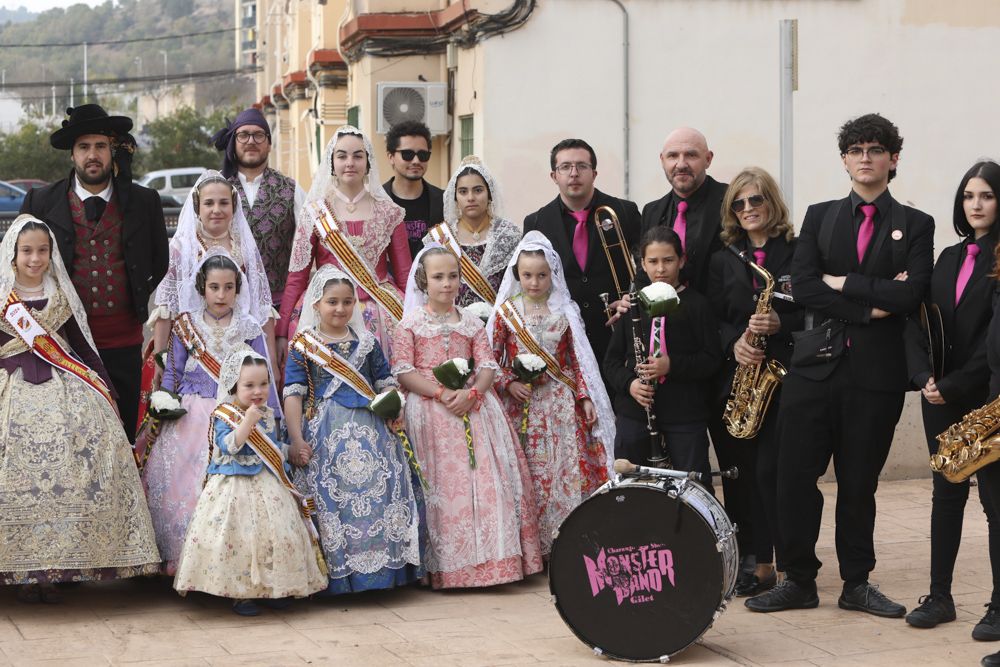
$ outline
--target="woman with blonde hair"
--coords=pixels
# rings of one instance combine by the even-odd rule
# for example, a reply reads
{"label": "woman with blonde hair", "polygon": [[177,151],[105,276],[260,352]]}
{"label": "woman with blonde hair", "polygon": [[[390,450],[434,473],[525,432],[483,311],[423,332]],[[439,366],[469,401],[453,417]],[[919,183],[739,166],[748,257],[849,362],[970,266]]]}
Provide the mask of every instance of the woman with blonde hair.
{"label": "woman with blonde hair", "polygon": [[[781,552],[776,523],[777,422],[778,388],[774,395],[759,432],[751,439],[738,439],[729,433],[722,418],[738,366],[762,364],[773,358],[787,368],[792,350],[792,332],[803,327],[803,312],[791,299],[791,265],[794,252],[794,232],[778,185],[766,171],[756,166],[741,171],[732,181],[723,199],[721,240],[728,247],[716,252],[710,259],[708,294],[720,323],[721,338],[726,362],[719,377],[716,419],[710,423],[710,430],[721,467],[736,465],[741,473],[737,480],[723,479],[726,511],[739,526],[739,548],[743,558],[736,591],[741,596],[754,595],[775,586],[776,580],[773,554],[778,552],[777,570],[781,569]],[[769,312],[757,314],[758,299],[766,285],[763,278],[747,262],[753,262],[770,273],[774,281],[774,294]],[[766,341],[764,349],[751,346],[750,339],[762,335]]]}

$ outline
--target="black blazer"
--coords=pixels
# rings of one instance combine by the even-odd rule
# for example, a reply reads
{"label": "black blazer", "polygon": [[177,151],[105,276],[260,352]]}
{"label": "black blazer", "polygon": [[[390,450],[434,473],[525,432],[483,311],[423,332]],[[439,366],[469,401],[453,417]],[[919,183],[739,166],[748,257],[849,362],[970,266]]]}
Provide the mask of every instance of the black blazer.
{"label": "black blazer", "polygon": [[[840,358],[825,364],[800,367],[792,365],[789,371],[814,380],[822,380],[829,376],[839,363],[849,363],[852,381],[858,386],[877,391],[906,391],[909,385],[903,336],[906,317],[916,309],[926,293],[933,269],[933,245],[934,223],[930,215],[903,205],[902,238],[891,239],[891,220],[881,220],[869,247],[863,269],[858,264],[851,197],[810,205],[806,212],[792,262],[792,290],[797,303],[816,314],[816,324],[827,318],[846,322],[846,335],[851,344]],[[819,244],[820,227],[829,208],[842,204],[836,219],[829,256],[824,260]],[[904,244],[905,256],[903,268],[909,274],[906,281],[894,281],[893,244]],[[842,291],[836,291],[822,281],[823,274],[847,277]],[[888,311],[892,315],[881,319],[869,319],[873,306]]]}
{"label": "black blazer", "polygon": [[[132,183],[126,188],[115,188],[123,213],[122,244],[134,310],[138,320],[143,323],[148,317],[148,305],[150,297],[167,271],[169,259],[168,241],[159,192]],[[51,229],[68,272],[72,275],[75,252],[75,233],[68,198],[73,179],[72,173],[70,177],[28,192],[22,205],[20,213],[29,213],[47,223]]]}
{"label": "black blazer", "polygon": [[[722,358],[718,324],[707,299],[692,288],[685,288],[680,293],[680,307],[665,319],[665,338],[671,365],[665,382],[657,384],[654,400],[655,413],[660,424],[673,424],[706,421],[710,418],[708,399],[712,391],[712,379],[719,368]],[[617,415],[624,415],[636,420],[645,421],[645,412],[629,393],[629,387],[636,378],[632,320],[626,316],[615,324],[612,338],[603,363],[604,373],[614,392],[614,407]],[[644,348],[648,351],[650,319],[640,311],[640,328]]]}
{"label": "black blazer", "polygon": [[[724,370],[720,378],[720,390],[723,396],[728,396],[737,363],[733,355],[733,347],[737,339],[744,334],[750,318],[756,311],[758,297],[763,288],[763,280],[758,280],[759,285],[755,290],[751,269],[728,249],[724,248],[712,254],[710,262],[708,296],[720,326],[721,350],[725,360]],[[793,347],[792,332],[803,329],[804,310],[796,304],[776,296],[771,301],[772,310],[779,316],[781,331],[768,337],[766,355],[768,359],[775,359],[788,369]],[[766,253],[764,267],[776,281],[775,292],[791,296],[791,269],[796,240],[788,241],[783,236],[769,239],[763,248]],[[752,249],[745,239],[733,244],[752,258]]]}
{"label": "black blazer", "polygon": [[[548,238],[562,261],[569,291],[574,301],[579,305],[586,330],[596,357],[602,360],[611,336],[611,329],[604,325],[607,319],[600,293],[608,293],[610,302],[618,299],[611,271],[595,225],[591,224],[586,275],[579,268],[572,250],[572,237],[568,234],[563,217],[561,199],[557,196],[554,200],[525,218],[523,225],[524,233],[537,229]],[[608,205],[617,213],[629,253],[637,246],[640,221],[638,207],[633,202],[616,198],[596,190],[590,206],[591,210],[599,206]],[[629,290],[628,275],[624,254],[613,248],[612,257],[623,290]],[[613,232],[608,238],[614,240]]]}
{"label": "black blazer", "polygon": [[[959,302],[955,304],[955,290],[958,274],[965,257],[967,243],[975,241],[966,240],[942,250],[933,271],[928,302],[936,304],[940,310],[944,332],[945,348],[943,377],[934,379],[947,404],[954,404],[968,410],[982,406],[987,400],[990,376],[987,360],[986,337],[993,311],[992,299],[996,283],[990,275],[994,267],[994,249],[999,235],[996,228],[979,242],[980,251],[973,268],[973,272]],[[916,317],[911,316],[907,322],[906,345],[909,377],[916,388],[921,389],[932,374],[926,337],[921,331]]]}
{"label": "black blazer", "polygon": [[[702,185],[688,200],[698,200],[697,207],[686,214],[687,228],[685,243],[686,262],[681,276],[691,286],[705,294],[708,288],[708,279],[710,256],[723,247],[719,236],[721,229],[721,207],[728,185],[714,180],[711,176],[707,176]],[[674,212],[679,198],[671,191],[661,198],[645,205],[642,212],[640,240],[648,229],[663,224],[672,227],[674,218],[664,219],[665,214]],[[648,278],[644,274],[639,286],[649,285]]]}

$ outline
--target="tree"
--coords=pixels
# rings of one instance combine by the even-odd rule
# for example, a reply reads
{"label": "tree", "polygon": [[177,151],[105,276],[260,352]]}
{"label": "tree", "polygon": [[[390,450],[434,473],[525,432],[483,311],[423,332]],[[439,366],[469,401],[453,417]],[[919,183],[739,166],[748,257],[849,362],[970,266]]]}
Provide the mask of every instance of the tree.
{"label": "tree", "polygon": [[180,108],[172,114],[148,123],[145,128],[152,143],[152,148],[148,151],[139,151],[135,173],[143,173],[153,170],[182,167],[202,167],[218,169],[221,163],[221,156],[212,144],[211,137],[223,124],[225,114],[234,115],[228,110],[220,110],[206,116],[194,109],[186,106]]}
{"label": "tree", "polygon": [[7,180],[15,178],[39,178],[50,182],[65,177],[71,169],[70,153],[52,148],[48,137],[57,129],[55,125],[46,126],[30,120],[21,125],[17,131],[0,135],[0,178]]}

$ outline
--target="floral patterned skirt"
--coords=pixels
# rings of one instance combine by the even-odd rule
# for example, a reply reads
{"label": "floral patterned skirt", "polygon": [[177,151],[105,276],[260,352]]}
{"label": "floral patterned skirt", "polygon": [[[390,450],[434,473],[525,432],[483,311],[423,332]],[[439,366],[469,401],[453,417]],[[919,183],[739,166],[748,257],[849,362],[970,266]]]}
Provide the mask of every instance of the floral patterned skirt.
{"label": "floral patterned skirt", "polygon": [[79,380],[55,369],[51,379],[39,385],[23,381],[20,369],[10,375],[0,370],[0,584],[93,580],[127,577],[156,572],[160,560],[146,502],[130,447],[120,423],[108,402]]}
{"label": "floral patterned skirt", "polygon": [[182,593],[195,590],[218,596],[237,599],[303,597],[326,588],[327,580],[319,568],[316,551],[292,495],[267,469],[255,475],[210,475],[193,514],[178,564],[174,584],[175,589]]}

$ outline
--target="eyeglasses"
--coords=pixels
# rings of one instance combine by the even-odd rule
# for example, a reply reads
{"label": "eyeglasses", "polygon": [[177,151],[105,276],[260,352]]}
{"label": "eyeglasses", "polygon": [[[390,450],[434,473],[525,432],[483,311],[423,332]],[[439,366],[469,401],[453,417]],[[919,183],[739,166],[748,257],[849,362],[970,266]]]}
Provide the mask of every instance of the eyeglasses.
{"label": "eyeglasses", "polygon": [[238,142],[244,144],[249,143],[252,139],[254,143],[260,144],[264,142],[267,137],[266,133],[262,131],[246,132],[248,131],[241,131],[236,133],[235,137]]}
{"label": "eyeglasses", "polygon": [[570,174],[575,169],[580,174],[585,174],[592,170],[591,164],[579,162],[580,163],[563,163],[556,166],[555,171],[561,174]]}
{"label": "eyeglasses", "polygon": [[855,146],[849,147],[844,154],[855,159],[860,158],[867,154],[868,157],[874,159],[882,156],[888,153],[888,150],[882,146],[876,145],[865,148]]}
{"label": "eyeglasses", "polygon": [[415,151],[411,149],[399,149],[397,151],[405,162],[411,162],[416,157],[421,162],[428,162],[432,155],[431,151],[425,150],[421,150]]}
{"label": "eyeglasses", "polygon": [[765,197],[762,195],[753,195],[748,197],[734,200],[730,206],[731,210],[735,213],[739,213],[746,210],[747,204],[750,209],[756,209],[765,203]]}

